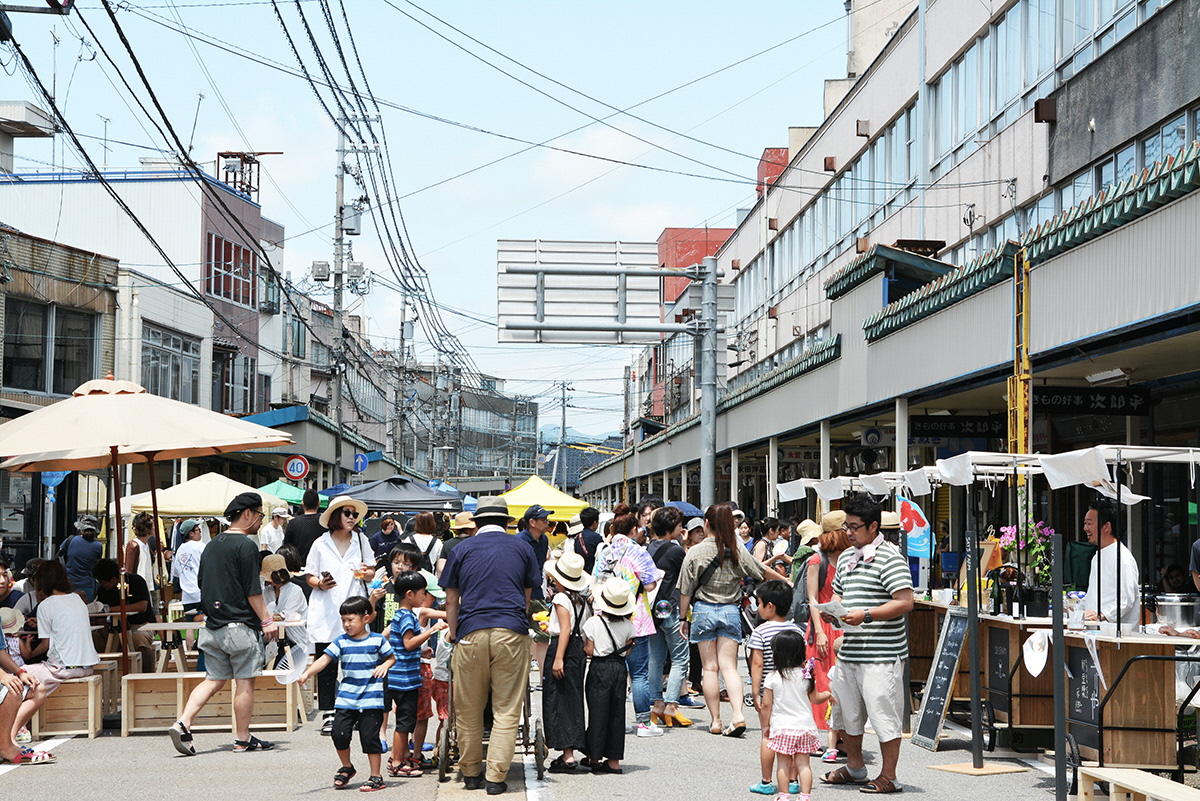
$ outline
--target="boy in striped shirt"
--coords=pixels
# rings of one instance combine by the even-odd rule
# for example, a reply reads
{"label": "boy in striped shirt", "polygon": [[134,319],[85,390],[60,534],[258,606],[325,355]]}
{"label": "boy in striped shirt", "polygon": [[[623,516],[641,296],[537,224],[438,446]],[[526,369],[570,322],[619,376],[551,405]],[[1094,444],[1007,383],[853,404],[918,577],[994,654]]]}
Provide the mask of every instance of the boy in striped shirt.
{"label": "boy in striped shirt", "polygon": [[[899,792],[896,775],[905,712],[900,691],[903,663],[909,656],[904,618],[913,607],[911,574],[907,559],[880,533],[881,509],[868,495],[858,495],[845,505],[845,529],[851,546],[839,558],[833,584],[834,596],[848,610],[840,621],[847,626],[838,657],[837,675],[830,684],[842,717],[847,764],[821,778],[827,784],[863,784],[862,792],[877,794]],[[869,781],[862,753],[862,738],[868,717],[879,740],[882,760],[879,776]]]}
{"label": "boy in striped shirt", "polygon": [[445,620],[440,620],[422,631],[417,610],[428,605],[430,600],[425,577],[417,571],[405,571],[395,575],[392,582],[395,596],[399,604],[388,632],[388,637],[397,658],[387,676],[386,708],[395,710],[392,757],[389,761],[388,772],[393,777],[413,778],[422,776],[419,753],[409,757],[409,739],[417,725],[419,692],[422,685],[420,670],[420,652],[423,645],[436,633],[446,628]]}
{"label": "boy in striped shirt", "polygon": [[367,792],[384,789],[381,767],[382,748],[379,735],[383,720],[385,679],[396,658],[392,646],[382,635],[369,631],[373,608],[365,597],[355,596],[347,599],[339,608],[344,633],[328,646],[299,679],[302,683],[336,660],[340,663],[342,678],[338,685],[332,731],[332,738],[342,765],[335,775],[334,784],[335,789],[344,789],[356,773],[350,758],[350,744],[354,729],[358,729],[363,752],[368,755],[370,766],[370,779],[358,789]]}

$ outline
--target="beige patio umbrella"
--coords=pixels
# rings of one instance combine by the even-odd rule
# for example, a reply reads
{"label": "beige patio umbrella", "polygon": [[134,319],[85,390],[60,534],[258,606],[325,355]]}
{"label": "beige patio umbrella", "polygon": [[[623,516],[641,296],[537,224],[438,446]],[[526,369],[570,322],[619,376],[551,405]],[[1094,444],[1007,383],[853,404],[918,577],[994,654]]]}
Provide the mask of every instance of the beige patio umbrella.
{"label": "beige patio umbrella", "polygon": [[[120,497],[117,467],[122,464],[147,462],[151,487],[155,488],[154,462],[293,444],[286,433],[149,393],[133,382],[115,380],[111,377],[90,381],[75,390],[72,397],[0,425],[0,468],[16,471],[88,470],[108,466],[111,471],[116,518],[109,530],[116,532],[118,555],[123,549],[123,528],[120,524]],[[122,581],[121,608],[122,670],[128,672],[127,646],[128,640],[124,585]],[[152,488],[151,504],[154,516],[158,517],[156,494]]]}
{"label": "beige patio umbrella", "polygon": [[129,496],[124,500],[130,513],[154,511],[152,494],[156,495],[157,505],[157,514],[167,517],[221,516],[232,498],[244,492],[253,492],[261,496],[264,510],[287,505],[284,501],[273,495],[211,471],[156,493],[147,492]]}

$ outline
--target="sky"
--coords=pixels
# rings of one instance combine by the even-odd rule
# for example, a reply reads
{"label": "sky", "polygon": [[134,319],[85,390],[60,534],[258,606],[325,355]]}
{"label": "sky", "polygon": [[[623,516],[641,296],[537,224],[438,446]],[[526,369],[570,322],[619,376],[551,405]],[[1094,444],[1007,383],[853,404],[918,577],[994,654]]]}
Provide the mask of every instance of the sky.
{"label": "sky", "polygon": [[[404,0],[327,0],[349,65],[363,89],[341,14],[343,9],[371,91],[385,105],[381,119],[410,246],[428,275],[443,317],[483,373],[504,378],[507,391],[536,397],[542,405],[541,425],[559,420],[556,381],[571,381],[567,425],[592,435],[619,430],[623,405],[621,375],[633,352],[628,347],[501,345],[495,336],[497,239],[535,239],[655,241],[664,227],[734,227],[737,209],[753,205],[757,160],[765,147],[787,147],[787,127],[821,123],[823,80],[845,76],[846,16],[841,0],[790,2],[475,2],[411,3]],[[330,69],[344,75],[318,0],[129,0],[114,14],[166,113],[196,161],[211,173],[220,150],[283,151],[263,158],[261,200],[264,215],[284,225],[289,236],[281,269],[302,283],[313,260],[331,261],[337,136],[334,125],[301,75],[275,10],[280,13],[308,70],[319,69],[299,14],[301,10]],[[172,154],[121,82],[122,74],[150,104],[101,0],[81,0],[70,17],[12,13],[15,37],[97,164],[135,168],[140,158]],[[354,257],[381,278],[349,311],[366,317],[369,336],[381,348],[397,344],[400,298],[368,216],[361,236],[353,239]],[[15,171],[79,167],[83,161],[57,140],[17,140]],[[36,100],[9,50],[0,50],[0,100]],[[425,363],[435,354],[418,327],[416,354]],[[327,287],[301,284],[328,303]],[[561,151],[514,142],[549,142]],[[347,180],[348,198],[360,192]]]}

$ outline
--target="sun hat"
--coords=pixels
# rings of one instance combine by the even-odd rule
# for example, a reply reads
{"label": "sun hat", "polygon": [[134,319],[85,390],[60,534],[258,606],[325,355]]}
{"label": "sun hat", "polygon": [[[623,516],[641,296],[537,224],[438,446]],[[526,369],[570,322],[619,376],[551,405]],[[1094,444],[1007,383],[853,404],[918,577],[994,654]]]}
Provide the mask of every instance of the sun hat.
{"label": "sun hat", "polygon": [[587,587],[590,583],[590,578],[584,571],[585,564],[583,556],[573,553],[566,553],[553,562],[547,562],[544,568],[545,573],[560,582],[567,589],[579,591]]}
{"label": "sun hat", "polygon": [[25,618],[24,614],[17,610],[12,608],[4,608],[0,610],[0,627],[5,635],[15,635],[23,629],[25,622]]}
{"label": "sun hat", "polygon": [[810,519],[805,519],[798,524],[797,529],[800,545],[807,546],[819,538],[822,531],[821,525]]}
{"label": "sun hat", "polygon": [[503,498],[498,496],[485,496],[478,499],[476,509],[474,513],[474,520],[478,524],[481,519],[501,519],[508,521],[513,519],[509,512],[507,501]]}
{"label": "sun hat", "polygon": [[897,530],[901,528],[901,521],[898,513],[893,511],[882,511],[881,516],[880,529],[889,530]]}
{"label": "sun hat", "polygon": [[581,533],[584,529],[579,514],[575,514],[570,520],[568,524],[567,536],[574,537]]}
{"label": "sun hat", "polygon": [[271,579],[272,574],[280,570],[287,570],[287,564],[285,558],[278,554],[271,554],[263,559],[260,571],[260,576],[263,580],[267,580]]}
{"label": "sun hat", "polygon": [[354,498],[344,495],[334,498],[324,512],[321,513],[319,520],[321,526],[327,529],[330,527],[329,522],[333,513],[337,510],[348,506],[357,510],[359,514],[359,520],[363,519],[368,511],[367,505],[363,502]]}
{"label": "sun hat", "polygon": [[473,514],[469,511],[464,511],[457,514],[454,519],[452,527],[454,530],[469,529],[478,529]]}
{"label": "sun hat", "polygon": [[73,526],[80,532],[88,530],[99,532],[99,522],[97,516],[85,514],[80,516]]}
{"label": "sun hat", "polygon": [[261,510],[263,504],[261,497],[258,493],[252,492],[245,492],[236,496],[228,504],[223,514],[227,519],[231,519],[246,510]]}
{"label": "sun hat", "polygon": [[600,610],[619,617],[628,616],[633,612],[635,605],[635,600],[627,582],[619,578],[614,577],[607,580],[601,587],[595,599],[595,603]]}
{"label": "sun hat", "polygon": [[835,510],[825,514],[821,520],[821,527],[822,533],[829,533],[844,528],[846,517],[846,513],[841,510]]}

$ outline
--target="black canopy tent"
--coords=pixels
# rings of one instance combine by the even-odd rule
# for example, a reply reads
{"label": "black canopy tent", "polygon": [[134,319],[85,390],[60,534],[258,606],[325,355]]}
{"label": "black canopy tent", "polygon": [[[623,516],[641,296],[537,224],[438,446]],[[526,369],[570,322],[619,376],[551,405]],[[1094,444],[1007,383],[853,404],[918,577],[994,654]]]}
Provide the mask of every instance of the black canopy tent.
{"label": "black canopy tent", "polygon": [[372,482],[346,490],[343,494],[365,503],[372,512],[399,512],[410,514],[427,511],[455,514],[463,510],[463,499],[457,495],[434,490],[398,474],[388,478]]}

